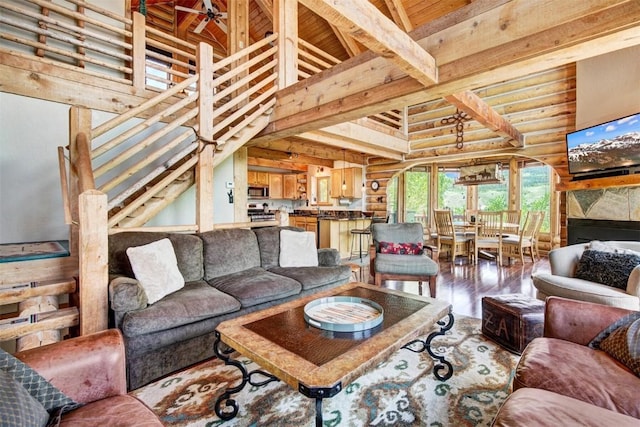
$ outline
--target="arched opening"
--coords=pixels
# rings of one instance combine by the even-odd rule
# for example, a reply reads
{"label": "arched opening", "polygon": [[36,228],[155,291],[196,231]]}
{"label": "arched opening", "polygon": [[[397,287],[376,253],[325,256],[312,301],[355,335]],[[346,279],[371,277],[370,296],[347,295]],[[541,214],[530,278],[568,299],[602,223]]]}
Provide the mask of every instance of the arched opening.
{"label": "arched opening", "polygon": [[[430,162],[412,165],[392,175],[387,184],[387,209],[391,222],[421,222],[425,230],[425,239],[436,230],[432,214],[434,209],[451,208],[455,218],[462,220],[480,210],[494,211],[519,210],[523,216],[530,211],[544,211],[544,219],[540,236],[540,248],[545,251],[551,248],[560,232],[560,202],[559,195],[555,190],[557,175],[552,167],[537,159],[514,155],[479,158],[472,162],[466,161]],[[494,167],[496,175],[487,178],[461,175],[461,171],[478,169],[485,165],[490,170]]]}

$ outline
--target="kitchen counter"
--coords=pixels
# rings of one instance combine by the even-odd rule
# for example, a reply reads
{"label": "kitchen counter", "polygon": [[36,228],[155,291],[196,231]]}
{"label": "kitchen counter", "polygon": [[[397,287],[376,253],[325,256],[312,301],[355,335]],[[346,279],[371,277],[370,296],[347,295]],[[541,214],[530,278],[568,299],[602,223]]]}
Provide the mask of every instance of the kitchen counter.
{"label": "kitchen counter", "polygon": [[357,228],[364,228],[370,224],[370,214],[368,218],[363,216],[363,211],[359,210],[334,210],[302,209],[289,214],[289,225],[296,226],[311,231],[316,231],[317,243],[319,248],[336,248],[340,253],[341,258],[349,258],[351,251],[351,235],[350,230]]}
{"label": "kitchen counter", "polygon": [[[336,248],[340,253],[341,258],[349,258],[351,253],[351,244],[352,238],[350,230],[355,229],[362,229],[367,227],[370,223],[370,219],[366,218],[330,218],[318,218],[319,248]],[[357,247],[353,248],[357,251]],[[363,242],[363,245],[367,243]]]}
{"label": "kitchen counter", "polygon": [[290,213],[290,216],[314,216],[320,219],[342,219],[346,220],[351,219],[361,219],[365,216],[364,213],[368,213],[370,217],[372,214],[365,211],[357,210],[326,210],[310,209],[308,210],[296,210],[292,213]]}

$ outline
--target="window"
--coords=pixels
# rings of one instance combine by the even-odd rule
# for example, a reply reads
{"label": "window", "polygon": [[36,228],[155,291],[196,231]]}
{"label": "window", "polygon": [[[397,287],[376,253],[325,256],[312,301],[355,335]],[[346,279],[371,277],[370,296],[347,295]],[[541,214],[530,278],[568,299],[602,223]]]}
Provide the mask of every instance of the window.
{"label": "window", "polygon": [[523,219],[528,211],[544,211],[544,219],[540,231],[545,232],[550,232],[550,206],[551,170],[549,166],[537,164],[527,165],[521,169],[521,211],[522,209]]}
{"label": "window", "polygon": [[389,223],[396,223],[398,219],[398,177],[396,176],[388,181],[387,186],[387,195],[388,201],[387,206],[389,218]]}
{"label": "window", "polygon": [[170,86],[171,82],[170,80],[171,76],[169,72],[171,69],[171,63],[168,61],[163,61],[160,57],[165,56],[168,60],[172,57],[170,52],[159,49],[151,46],[147,46],[147,53],[145,65],[145,83],[148,88],[153,88],[163,90],[167,90]]}
{"label": "window", "polygon": [[429,224],[428,218],[429,208],[429,167],[423,167],[421,168],[415,168],[406,172],[405,173],[405,222],[421,222],[425,225]]}
{"label": "window", "polygon": [[451,209],[453,214],[457,216],[464,216],[467,205],[466,199],[467,195],[467,187],[463,185],[456,185],[454,184],[459,175],[459,171],[455,170],[440,170],[438,174],[438,209]]}
{"label": "window", "polygon": [[329,183],[330,177],[327,176],[323,177],[317,177],[317,188],[318,194],[317,201],[318,205],[330,205],[329,194],[329,187],[330,189]]}
{"label": "window", "polygon": [[499,211],[507,209],[509,197],[508,198],[509,178],[508,170],[502,170],[502,175],[504,180],[502,183],[488,184],[484,184],[478,185],[478,210],[493,211]]}

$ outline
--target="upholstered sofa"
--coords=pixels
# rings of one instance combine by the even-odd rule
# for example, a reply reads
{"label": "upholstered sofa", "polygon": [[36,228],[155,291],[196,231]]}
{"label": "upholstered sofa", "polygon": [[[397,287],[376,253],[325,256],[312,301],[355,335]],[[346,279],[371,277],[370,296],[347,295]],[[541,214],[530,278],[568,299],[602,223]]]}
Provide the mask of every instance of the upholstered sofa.
{"label": "upholstered sofa", "polygon": [[[550,296],[557,296],[619,307],[634,310],[640,310],[640,265],[631,272],[624,289],[611,286],[611,283],[602,283],[591,279],[577,278],[576,274],[582,256],[585,250],[591,247],[592,243],[585,243],[566,246],[549,251],[550,272],[536,272],[532,274],[532,281],[537,290],[537,298],[543,300]],[[640,253],[640,242],[634,241],[609,241],[607,242],[596,242],[599,246],[606,245],[622,251],[629,250]]]}
{"label": "upholstered sofa", "polygon": [[495,426],[509,426],[610,425],[623,426],[640,425],[640,379],[634,371],[610,355],[611,349],[604,348],[609,352],[587,346],[590,342],[611,325],[634,312],[616,307],[555,297],[549,297],[546,302],[544,336],[533,340],[525,349],[518,364],[513,381],[514,392],[503,405],[494,420]]}
{"label": "upholstered sofa", "polygon": [[118,330],[111,329],[16,353],[15,357],[22,361],[37,372],[68,397],[84,405],[62,415],[60,426],[105,426],[110,425],[163,426],[155,414],[139,400],[127,394],[124,344],[122,336]]}
{"label": "upholstered sofa", "polygon": [[[271,227],[253,230],[245,229],[217,230],[196,234],[161,233],[157,232],[125,232],[112,235],[109,240],[109,265],[110,279],[109,292],[112,326],[119,328],[124,336],[127,359],[128,389],[135,389],[153,380],[213,356],[214,330],[222,321],[327,289],[350,281],[351,268],[341,264],[339,253],[334,249],[317,249],[317,266],[283,267],[280,262],[280,232],[285,229],[302,233],[301,229],[290,227]],[[144,289],[136,279],[127,252],[127,248],[140,247],[165,238],[169,239],[174,249],[178,268],[185,282],[184,287],[149,305]]]}

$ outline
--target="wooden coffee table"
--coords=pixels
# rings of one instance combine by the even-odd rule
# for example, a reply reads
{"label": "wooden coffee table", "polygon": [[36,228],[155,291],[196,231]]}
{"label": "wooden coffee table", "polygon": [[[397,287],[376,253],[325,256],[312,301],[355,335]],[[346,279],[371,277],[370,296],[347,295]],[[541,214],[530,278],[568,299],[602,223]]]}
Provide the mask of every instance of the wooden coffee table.
{"label": "wooden coffee table", "polygon": [[[431,340],[451,328],[454,322],[450,304],[439,300],[356,282],[352,282],[326,291],[223,322],[216,328],[215,354],[227,364],[235,366],[242,372],[242,382],[237,386],[228,388],[218,399],[215,406],[216,413],[223,421],[237,416],[238,404],[229,396],[240,391],[248,383],[255,386],[263,385],[275,380],[281,380],[307,397],[316,398],[316,425],[322,426],[322,399],[334,396],[353,380],[360,376],[401,347],[417,352],[426,351],[439,362],[434,365],[434,375],[444,381],[453,374],[452,366],[444,357],[436,355],[431,348]],[[384,308],[383,322],[373,329],[349,333],[333,332],[311,326],[304,320],[304,307],[309,301],[328,296],[349,296],[370,299]],[[247,372],[243,365],[229,357],[234,349],[265,369]],[[441,330],[431,333],[425,340],[416,339],[428,333],[437,322]],[[222,343],[231,348],[223,349]]]}

